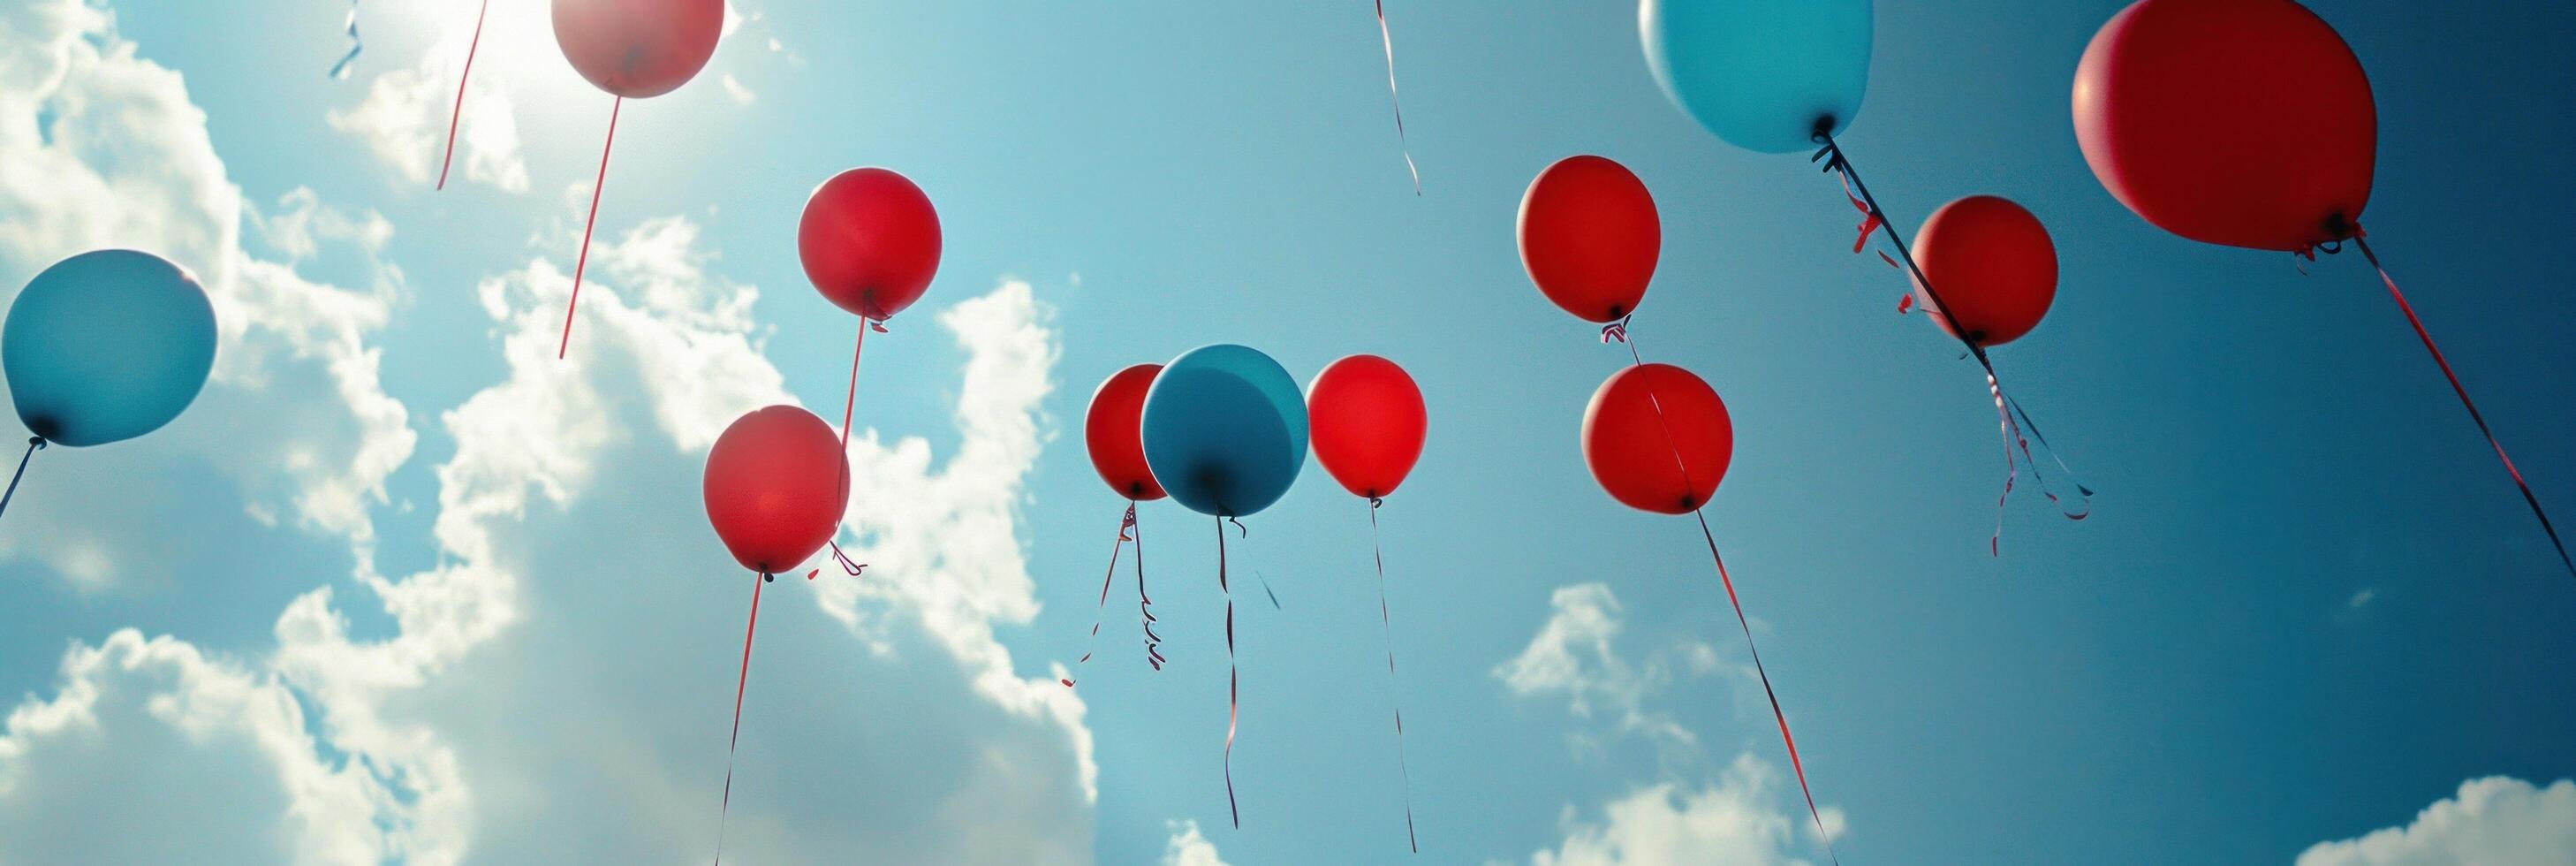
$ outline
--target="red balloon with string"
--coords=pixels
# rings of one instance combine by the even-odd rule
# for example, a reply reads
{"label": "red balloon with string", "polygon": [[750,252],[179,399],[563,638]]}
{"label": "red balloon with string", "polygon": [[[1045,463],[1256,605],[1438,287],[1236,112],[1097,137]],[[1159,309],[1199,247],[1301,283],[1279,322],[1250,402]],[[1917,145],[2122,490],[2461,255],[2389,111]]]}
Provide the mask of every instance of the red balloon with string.
{"label": "red balloon with string", "polygon": [[2094,35],[2079,64],[2072,92],[2073,121],[2085,159],[2109,193],[2149,222],[2181,237],[2214,244],[2289,252],[2309,260],[2353,246],[2367,261],[2524,499],[2569,574],[2576,575],[2576,561],[2528,482],[2524,479],[2412,306],[2379,259],[2360,218],[2374,182],[2377,122],[2374,94],[2360,60],[2330,24],[2294,0],[2140,0],[2115,15]]}
{"label": "red balloon with string", "polygon": [[1684,368],[1663,364],[1645,364],[1625,368],[1607,379],[1592,398],[1583,418],[1581,445],[1585,461],[1599,484],[1616,500],[1632,508],[1670,515],[1689,514],[1707,504],[1730,465],[1734,437],[1730,417],[1721,399],[1707,383]]}
{"label": "red balloon with string", "polygon": [[794,406],[774,405],[745,414],[727,427],[709,452],[702,485],[703,504],[718,535],[740,564],[756,572],[740,663],[726,778],[720,808],[728,816],[733,755],[738,736],[762,588],[775,574],[809,560],[825,546],[837,530],[849,497],[849,465],[827,425],[808,411]]}
{"label": "red balloon with string", "polygon": [[[1146,658],[1152,668],[1159,671],[1165,660],[1159,653],[1159,640],[1144,580],[1141,534],[1137,518],[1137,503],[1162,499],[1169,495],[1156,480],[1146,460],[1141,440],[1141,419],[1145,398],[1163,365],[1147,363],[1126,367],[1105,380],[1096,390],[1085,413],[1085,447],[1098,474],[1115,493],[1128,499],[1098,598],[1095,617],[1085,651],[1074,667],[1080,667],[1091,659],[1105,615],[1105,603],[1124,547],[1132,541],[1136,547],[1135,565]],[[1067,687],[1074,687],[1076,681],[1069,675],[1058,680]]]}
{"label": "red balloon with string", "polygon": [[1623,165],[1601,156],[1579,155],[1561,159],[1541,172],[1525,193],[1518,213],[1517,238],[1523,264],[1533,281],[1551,302],[1580,318],[1599,323],[1616,323],[1636,312],[1660,259],[1661,226],[1652,196],[1643,183]]}
{"label": "red balloon with string", "polygon": [[842,171],[815,188],[803,209],[797,230],[798,255],[809,280],[823,297],[859,318],[840,437],[845,447],[850,432],[859,364],[866,332],[884,332],[883,322],[920,300],[935,276],[943,246],[938,216],[926,194],[908,178],[887,168],[863,167]]}
{"label": "red balloon with string", "polygon": [[2036,327],[2048,311],[2056,294],[2058,264],[2054,244],[2045,226],[2027,210],[2010,200],[1981,194],[1956,200],[1937,211],[1919,230],[1913,252],[1928,281],[1939,287],[1944,308],[1924,301],[1935,322],[1946,331],[1980,347],[1990,347],[2016,340]]}
{"label": "red balloon with string", "polygon": [[725,7],[724,0],[552,0],[552,20],[557,41],[565,57],[586,80],[615,97],[577,261],[558,357],[566,354],[618,120],[624,99],[655,97],[676,89],[695,77],[709,61],[721,35]]}
{"label": "red balloon with string", "polygon": [[[1336,481],[1368,503],[1373,562],[1380,589],[1382,639],[1393,689],[1396,670],[1383,550],[1377,537],[1377,510],[1404,481],[1419,461],[1427,435],[1427,410],[1420,389],[1410,375],[1393,361],[1376,355],[1362,354],[1340,358],[1321,371],[1307,388],[1309,439],[1317,460]],[[1409,845],[1418,853],[1399,699],[1393,718],[1404,788],[1405,817]]]}
{"label": "red balloon with string", "polygon": [[1331,476],[1353,494],[1372,499],[1388,496],[1402,483],[1420,457],[1426,437],[1427,411],[1417,384],[1400,366],[1381,356],[1363,354],[1340,358],[1317,375],[1308,389],[1310,440],[1317,460]]}

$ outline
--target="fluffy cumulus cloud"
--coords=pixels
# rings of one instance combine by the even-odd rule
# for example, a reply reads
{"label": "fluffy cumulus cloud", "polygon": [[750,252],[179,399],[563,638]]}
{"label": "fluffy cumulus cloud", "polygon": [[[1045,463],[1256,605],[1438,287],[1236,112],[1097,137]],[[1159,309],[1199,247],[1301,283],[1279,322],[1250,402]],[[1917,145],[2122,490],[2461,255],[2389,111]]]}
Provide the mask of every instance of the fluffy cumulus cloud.
{"label": "fluffy cumulus cloud", "polygon": [[[358,138],[398,178],[416,187],[436,181],[446,158],[447,137],[454,120],[456,154],[451,176],[513,192],[525,192],[529,186],[508,80],[531,41],[526,34],[550,32],[539,3],[501,3],[498,20],[487,22],[485,35],[502,44],[473,45],[476,6],[444,3],[442,10],[467,13],[450,17],[443,35],[412,67],[391,69],[373,75],[358,103],[328,112],[329,126]],[[473,55],[473,76],[464,75],[470,47]],[[456,99],[459,82],[467,83],[463,101]],[[404,10],[427,21],[425,11]],[[393,11],[388,5],[374,14]]]}
{"label": "fluffy cumulus cloud", "polygon": [[1227,866],[1213,843],[1205,838],[1196,822],[1192,820],[1171,822],[1171,833],[1160,866]]}
{"label": "fluffy cumulus cloud", "polygon": [[2319,843],[2300,854],[2296,866],[2471,866],[2475,864],[2540,864],[2576,862],[2576,781],[2560,780],[2544,788],[2508,777],[2490,777],[2463,782],[2456,796],[2432,803],[2407,826],[2381,829],[2355,839]]}
{"label": "fluffy cumulus cloud", "polygon": [[1587,583],[1556,588],[1551,596],[1551,615],[1521,654],[1491,671],[1514,694],[1524,696],[1559,696],[1566,700],[1570,711],[1585,718],[1607,717],[1621,732],[1638,733],[1682,746],[1696,743],[1696,735],[1665,713],[1648,709],[1648,698],[1673,680],[1677,671],[1699,674],[1713,673],[1719,665],[1713,648],[1700,643],[1649,653],[1642,661],[1632,662],[1614,646],[1624,627],[1624,610],[1615,595],[1604,583]]}
{"label": "fluffy cumulus cloud", "polygon": [[1716,780],[1691,789],[1670,781],[1647,786],[1606,804],[1598,820],[1577,819],[1569,809],[1562,845],[1534,854],[1532,866],[1802,866],[1808,862],[1788,853],[1799,848],[1802,822],[1796,821],[1776,807],[1781,796],[1779,773],[1746,754],[1737,758]]}
{"label": "fluffy cumulus cloud", "polygon": [[[1496,667],[1491,673],[1516,695],[1563,697],[1577,717],[1608,718],[1618,731],[1644,733],[1662,749],[1668,777],[1638,786],[1600,806],[1593,818],[1569,804],[1562,819],[1562,842],[1530,856],[1532,866],[1785,866],[1808,863],[1797,855],[1817,841],[1802,808],[1790,808],[1797,792],[1783,789],[1780,771],[1747,753],[1722,767],[1712,767],[1700,753],[1697,734],[1654,705],[1654,698],[1679,670],[1703,676],[1729,668],[1711,645],[1693,642],[1647,653],[1642,661],[1631,661],[1618,642],[1627,625],[1622,604],[1605,584],[1585,583],[1553,590],[1550,616],[1520,655]],[[1824,832],[1838,838],[1846,821],[1839,808],[1823,808]]]}
{"label": "fluffy cumulus cloud", "polygon": [[[196,273],[215,306],[221,336],[212,381],[189,411],[165,430],[96,451],[46,454],[29,473],[19,501],[45,504],[11,514],[12,531],[0,536],[0,558],[32,558],[84,589],[106,589],[144,562],[179,558],[178,541],[162,529],[183,510],[141,481],[218,472],[241,490],[242,514],[264,523],[286,523],[368,545],[374,536],[368,508],[384,499],[384,481],[415,447],[404,406],[386,396],[378,380],[379,354],[365,342],[388,322],[402,274],[377,259],[393,229],[379,216],[342,214],[300,190],[265,210],[248,203],[228,178],[179,73],[137,58],[133,45],[117,36],[107,13],[74,0],[39,0],[0,11],[0,231],[0,292],[13,294],[43,268],[74,254],[107,246],[142,249],[165,256]],[[325,248],[363,259],[367,286],[342,288],[306,278],[300,268]],[[92,459],[112,448],[115,460]]]}
{"label": "fluffy cumulus cloud", "polygon": [[[50,0],[0,11],[0,280],[13,285],[60,255],[109,242],[157,248],[199,270],[226,326],[215,383],[179,425],[117,448],[117,460],[39,466],[0,555],[30,558],[78,582],[157,572],[121,557],[153,550],[135,529],[149,514],[121,513],[105,474],[210,473],[238,490],[242,519],[274,521],[347,544],[346,570],[281,575],[226,549],[196,550],[190,572],[309,586],[275,614],[271,643],[232,652],[128,628],[72,645],[51,687],[16,704],[0,729],[0,862],[413,863],[688,862],[712,853],[735,671],[754,579],[725,557],[696,501],[704,450],[739,412],[791,398],[750,317],[757,290],[715,274],[693,223],[667,217],[609,236],[595,249],[570,361],[553,357],[567,277],[560,263],[537,258],[480,282],[478,292],[505,375],[437,418],[456,448],[436,469],[435,564],[411,574],[379,575],[370,511],[414,445],[403,406],[383,393],[368,342],[401,290],[399,271],[373,261],[393,226],[295,192],[268,209],[243,206],[176,74],[137,60],[104,15],[77,2]],[[1012,281],[910,326],[922,339],[953,338],[967,359],[955,389],[957,448],[941,456],[923,439],[857,434],[846,547],[873,565],[865,577],[786,578],[765,587],[726,848],[748,862],[1087,863],[1093,767],[1082,703],[1047,676],[1024,676],[994,635],[1037,612],[1016,534],[1023,484],[1038,455],[1058,338],[1029,286]],[[369,261],[374,286],[338,289],[297,276],[316,256],[342,247]]]}

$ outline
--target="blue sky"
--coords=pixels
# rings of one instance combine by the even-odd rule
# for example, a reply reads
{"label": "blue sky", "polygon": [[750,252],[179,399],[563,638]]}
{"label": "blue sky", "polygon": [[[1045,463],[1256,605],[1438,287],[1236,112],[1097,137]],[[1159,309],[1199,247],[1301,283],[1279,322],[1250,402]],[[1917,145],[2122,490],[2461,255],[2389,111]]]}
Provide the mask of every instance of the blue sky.
{"label": "blue sky", "polygon": [[[868,578],[779,582],[766,600],[727,845],[746,862],[1821,863],[1694,526],[1617,507],[1586,475],[1574,443],[1584,401],[1626,358],[1527,284],[1511,224],[1528,179],[1556,157],[1595,152],[1629,164],[1658,196],[1666,253],[1633,331],[1647,356],[1702,373],[1731,405],[1738,453],[1710,512],[1847,863],[2548,863],[2576,855],[2572,581],[2363,263],[2198,246],[2155,231],[2104,194],[2076,151],[2066,104],[2077,55],[2117,2],[1881,4],[1869,99],[1842,141],[1902,227],[1969,193],[2013,197],[2051,226],[2064,269],[2056,308],[1995,361],[2098,498],[2082,524],[2017,495],[1997,559],[1985,552],[2002,468],[1981,377],[1923,317],[1895,315],[1901,280],[1848,248],[1855,214],[1803,159],[1730,150],[1673,110],[1644,70],[1632,4],[1388,3],[1422,197],[1412,194],[1389,115],[1377,30],[1365,4],[735,2],[740,21],[695,83],[624,109],[571,363],[550,352],[609,103],[561,62],[536,0],[494,0],[450,189],[428,191],[470,3],[363,0],[366,49],[349,80],[327,80],[346,6],[333,1],[203,4],[4,0],[0,28],[0,292],[88,247],[148,245],[206,274],[228,328],[215,383],[179,423],[142,441],[42,453],[0,530],[0,862],[688,862],[709,851],[745,589],[695,500],[704,447],[733,415],[778,399],[837,409],[854,322],[806,287],[791,238],[805,192],[840,168],[884,164],[920,182],[942,212],[947,254],[929,297],[867,344],[852,525]],[[2383,123],[2371,237],[2545,501],[2576,510],[2576,420],[2556,373],[2576,364],[2559,242],[2576,11],[2373,1],[2322,9],[2371,70]],[[1363,507],[1314,468],[1230,550],[1281,602],[1240,597],[1245,701],[1234,769],[1246,823],[1228,827],[1219,765],[1225,682],[1210,521],[1160,502],[1142,512],[1168,670],[1144,668],[1125,576],[1078,694],[1053,680],[1078,655],[1119,508],[1080,450],[1083,401],[1110,372],[1221,340],[1262,347],[1302,380],[1342,354],[1378,352],[1411,369],[1432,408],[1427,455],[1382,516],[1423,855],[1406,857]]]}

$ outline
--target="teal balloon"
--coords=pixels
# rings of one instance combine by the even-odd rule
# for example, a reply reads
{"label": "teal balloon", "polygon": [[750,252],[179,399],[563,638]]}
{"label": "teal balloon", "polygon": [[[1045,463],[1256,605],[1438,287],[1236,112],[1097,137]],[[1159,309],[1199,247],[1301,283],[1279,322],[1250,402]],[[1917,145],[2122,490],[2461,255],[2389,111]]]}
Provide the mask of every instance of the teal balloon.
{"label": "teal balloon", "polygon": [[31,432],[55,444],[89,446],[137,437],[164,426],[191,404],[209,376],[218,338],[212,305],[196,279],[173,263],[151,254],[129,250],[102,250],[80,254],[57,263],[36,276],[15,299],[0,330],[0,360],[18,415]]}
{"label": "teal balloon", "polygon": [[1295,380],[1273,358],[1241,345],[1219,344],[1197,348],[1172,361],[1156,376],[1143,405],[1140,434],[1146,459],[1155,477],[1174,500],[1193,511],[1223,517],[1244,517],[1269,507],[1287,491],[1302,468],[1308,449],[1308,423],[1304,399]]}
{"label": "teal balloon", "polygon": [[1668,96],[1695,120],[1725,142],[1756,152],[1786,153],[1816,148],[1817,133],[1838,134],[1859,111],[1866,88],[1874,29],[1872,0],[1641,0],[1640,23],[1647,63]]}

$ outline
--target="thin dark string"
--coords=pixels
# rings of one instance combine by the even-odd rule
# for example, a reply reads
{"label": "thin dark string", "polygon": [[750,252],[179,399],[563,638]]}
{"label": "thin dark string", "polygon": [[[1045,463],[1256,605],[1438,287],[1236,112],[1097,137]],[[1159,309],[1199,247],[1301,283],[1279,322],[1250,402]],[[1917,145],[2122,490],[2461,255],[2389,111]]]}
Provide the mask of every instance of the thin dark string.
{"label": "thin dark string", "polygon": [[2352,240],[2368,262],[2377,272],[2420,341],[2441,370],[2460,401],[2519,489],[2529,508],[2538,520],[2569,573],[2576,577],[2576,559],[2571,559],[2567,548],[2533,491],[2512,461],[2409,302],[2389,275],[2364,236],[2357,231]]}
{"label": "thin dark string", "polygon": [[1406,755],[1404,729],[1401,711],[1402,688],[1396,665],[1395,653],[1392,647],[1391,624],[1382,549],[1378,529],[1377,512],[1384,500],[1373,496],[1368,499],[1373,556],[1380,590],[1382,639],[1386,651],[1390,678],[1391,700],[1399,753],[1399,767],[1403,777],[1405,812],[1409,846],[1414,854],[1419,852],[1413,809],[1410,794],[1409,760]]}
{"label": "thin dark string", "polygon": [[[434,189],[442,190],[447,180],[452,161],[461,109],[475,56],[479,49],[479,39],[488,10],[489,0],[482,0],[468,53],[457,89],[439,179]],[[355,34],[354,9],[351,27],[353,38]],[[353,48],[352,57],[356,54]]]}
{"label": "thin dark string", "polygon": [[590,204],[570,298],[558,354],[559,361],[565,356],[581,287],[597,211],[612,148],[618,117],[622,109],[623,96],[615,99]]}
{"label": "thin dark string", "polygon": [[1234,609],[1227,573],[1224,525],[1229,518],[1220,517],[1217,524],[1217,537],[1219,552],[1219,578],[1221,593],[1226,600],[1225,632],[1229,662],[1229,714],[1223,760],[1223,771],[1233,826],[1240,829],[1240,813],[1234,785],[1231,776],[1231,752],[1237,735],[1239,718],[1239,668],[1236,661],[1234,619]]}
{"label": "thin dark string", "polygon": [[1418,169],[1410,155],[1401,106],[1400,94],[1397,87],[1391,36],[1383,6],[1383,0],[1375,0],[1376,18],[1381,31],[1382,43],[1384,49],[1391,100],[1394,106],[1394,117],[1404,158],[1416,195],[1420,196],[1422,192]]}
{"label": "thin dark string", "polygon": [[[1116,539],[1113,544],[1113,555],[1108,564],[1099,595],[1094,624],[1090,630],[1085,652],[1077,662],[1076,668],[1087,663],[1094,653],[1098,634],[1105,617],[1105,602],[1116,572],[1120,555],[1126,543],[1133,540],[1128,533],[1134,527],[1136,511],[1135,504],[1132,499],[1124,514]],[[1075,687],[1076,681],[1069,676],[1060,679],[1060,683],[1069,689]]]}
{"label": "thin dark string", "polygon": [[729,817],[730,788],[734,770],[734,759],[738,746],[741,715],[757,620],[761,588],[772,578],[769,573],[761,573],[754,585],[754,592],[746,628],[733,715],[732,732],[729,741],[726,773],[720,805],[719,838],[714,862],[720,864],[725,830]]}
{"label": "thin dark string", "polygon": [[30,437],[28,448],[9,484],[5,493],[0,493],[0,515],[4,513],[26,471],[34,453],[46,447],[46,440],[40,436]]}
{"label": "thin dark string", "polygon": [[1830,861],[1840,866],[1809,785],[1803,764],[1780,703],[1764,668],[1746,616],[1703,513],[1695,508],[1693,514],[1697,518],[1732,608],[1737,617],[1760,680],[1764,688],[1798,781],[1819,835],[1819,841],[1826,848]]}

